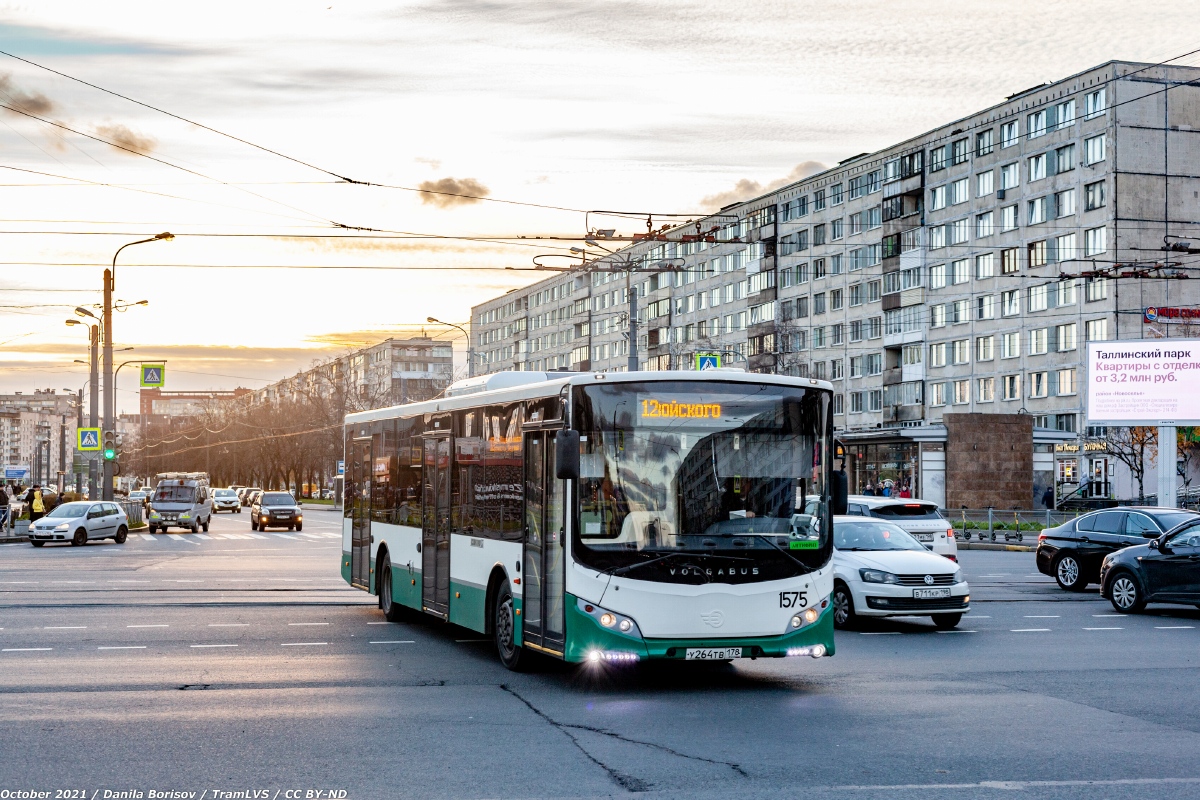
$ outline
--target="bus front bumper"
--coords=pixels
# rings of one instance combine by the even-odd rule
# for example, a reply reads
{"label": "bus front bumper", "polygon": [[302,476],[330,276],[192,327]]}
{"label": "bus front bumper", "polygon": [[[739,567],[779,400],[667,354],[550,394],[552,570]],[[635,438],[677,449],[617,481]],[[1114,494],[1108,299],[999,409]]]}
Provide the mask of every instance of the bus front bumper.
{"label": "bus front bumper", "polygon": [[625,634],[613,629],[603,627],[594,617],[582,612],[575,597],[567,593],[565,597],[567,634],[564,660],[575,663],[592,662],[621,663],[652,659],[703,660],[724,660],[730,648],[740,648],[740,658],[777,658],[793,656],[823,657],[835,655],[832,603],[827,604],[816,620],[788,633],[775,636],[685,639],[647,638]]}

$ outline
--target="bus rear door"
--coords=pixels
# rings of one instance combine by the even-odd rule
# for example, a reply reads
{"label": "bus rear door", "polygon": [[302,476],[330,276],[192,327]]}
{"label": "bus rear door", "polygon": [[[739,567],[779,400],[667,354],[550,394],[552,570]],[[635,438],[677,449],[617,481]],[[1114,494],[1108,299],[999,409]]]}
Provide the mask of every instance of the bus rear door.
{"label": "bus rear door", "polygon": [[371,551],[371,523],[370,519],[372,467],[371,438],[352,440],[347,467],[349,496],[346,501],[351,504],[351,585],[371,591],[370,555]]}
{"label": "bus rear door", "polygon": [[555,449],[556,432],[552,431],[526,432],[524,445],[525,501],[525,543],[522,573],[523,590],[522,611],[524,644],[562,656],[564,646],[564,615],[563,605],[565,506],[562,481],[556,478]]}
{"label": "bus rear door", "polygon": [[422,567],[422,606],[425,611],[447,619],[449,602],[451,495],[450,436],[432,436],[424,439]]}

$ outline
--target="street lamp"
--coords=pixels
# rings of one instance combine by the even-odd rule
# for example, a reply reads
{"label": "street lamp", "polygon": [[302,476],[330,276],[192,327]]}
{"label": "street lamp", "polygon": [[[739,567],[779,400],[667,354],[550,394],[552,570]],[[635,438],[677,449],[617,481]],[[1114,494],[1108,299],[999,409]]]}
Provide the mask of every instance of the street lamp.
{"label": "street lamp", "polygon": [[[171,241],[174,237],[170,232],[163,232],[152,237],[128,243],[117,249],[113,257],[111,270],[105,270],[104,276],[103,319],[104,354],[104,430],[115,430],[115,388],[113,370],[112,314],[113,308],[113,293],[115,289],[115,273],[118,256],[125,248],[140,244],[158,241]],[[112,473],[112,462],[104,462],[104,480],[102,490],[104,500],[113,500]],[[95,316],[81,308],[77,308],[75,313],[81,316]]]}
{"label": "street lamp", "polygon": [[439,320],[429,315],[427,322],[431,324],[437,324],[455,328],[463,334],[466,340],[467,345],[468,377],[473,377],[474,362],[473,361],[473,343],[470,334],[460,325]]}
{"label": "street lamp", "polygon": [[[96,320],[95,324],[89,324],[76,319],[68,318],[65,322],[68,326],[83,325],[89,328],[90,362],[74,359],[75,363],[87,363],[89,367],[90,398],[89,427],[95,428],[98,424],[99,408],[99,347],[101,326],[95,315],[86,309],[79,307],[74,312],[81,317],[86,317]],[[97,500],[96,489],[97,476],[95,460],[89,460],[88,482],[89,486],[89,498]],[[82,407],[78,415],[82,424]],[[79,404],[82,406],[82,397]]]}

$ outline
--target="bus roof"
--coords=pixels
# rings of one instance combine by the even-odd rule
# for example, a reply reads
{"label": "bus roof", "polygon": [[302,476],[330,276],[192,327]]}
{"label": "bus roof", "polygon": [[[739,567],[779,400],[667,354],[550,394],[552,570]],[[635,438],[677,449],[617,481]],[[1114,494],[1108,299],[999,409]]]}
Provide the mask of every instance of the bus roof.
{"label": "bus roof", "polygon": [[[345,415],[346,425],[377,420],[477,407],[483,405],[556,396],[567,386],[614,383],[677,381],[746,383],[762,383],[803,388],[818,388],[832,391],[832,384],[823,380],[747,372],[730,369],[701,371],[685,370],[622,372],[594,372],[560,373],[508,371],[480,377],[485,379],[506,376],[496,382],[501,386],[491,389],[486,381],[475,378],[457,383],[452,388],[465,386],[466,392],[438,399],[359,412]],[[523,382],[515,376],[529,376]]]}

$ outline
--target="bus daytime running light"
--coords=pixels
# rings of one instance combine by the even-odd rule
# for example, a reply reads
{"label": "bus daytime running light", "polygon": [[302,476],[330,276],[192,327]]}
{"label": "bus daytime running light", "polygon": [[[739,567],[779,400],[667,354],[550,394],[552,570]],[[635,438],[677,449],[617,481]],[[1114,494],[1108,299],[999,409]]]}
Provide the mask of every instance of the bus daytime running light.
{"label": "bus daytime running light", "polygon": [[800,615],[794,615],[791,619],[790,623],[792,628],[799,628],[804,623]]}
{"label": "bus daytime running light", "polygon": [[620,621],[618,626],[619,630],[623,632],[629,632],[632,628],[632,623],[629,619],[624,619]]}
{"label": "bus daytime running light", "polygon": [[813,658],[819,658],[825,656],[826,652],[826,647],[822,644],[815,644],[815,645],[791,648],[787,650],[786,655],[790,657],[801,656],[809,656]]}
{"label": "bus daytime running light", "polygon": [[598,663],[602,661],[609,663],[634,663],[640,660],[638,654],[632,652],[612,651],[590,650],[587,656],[589,663]]}

